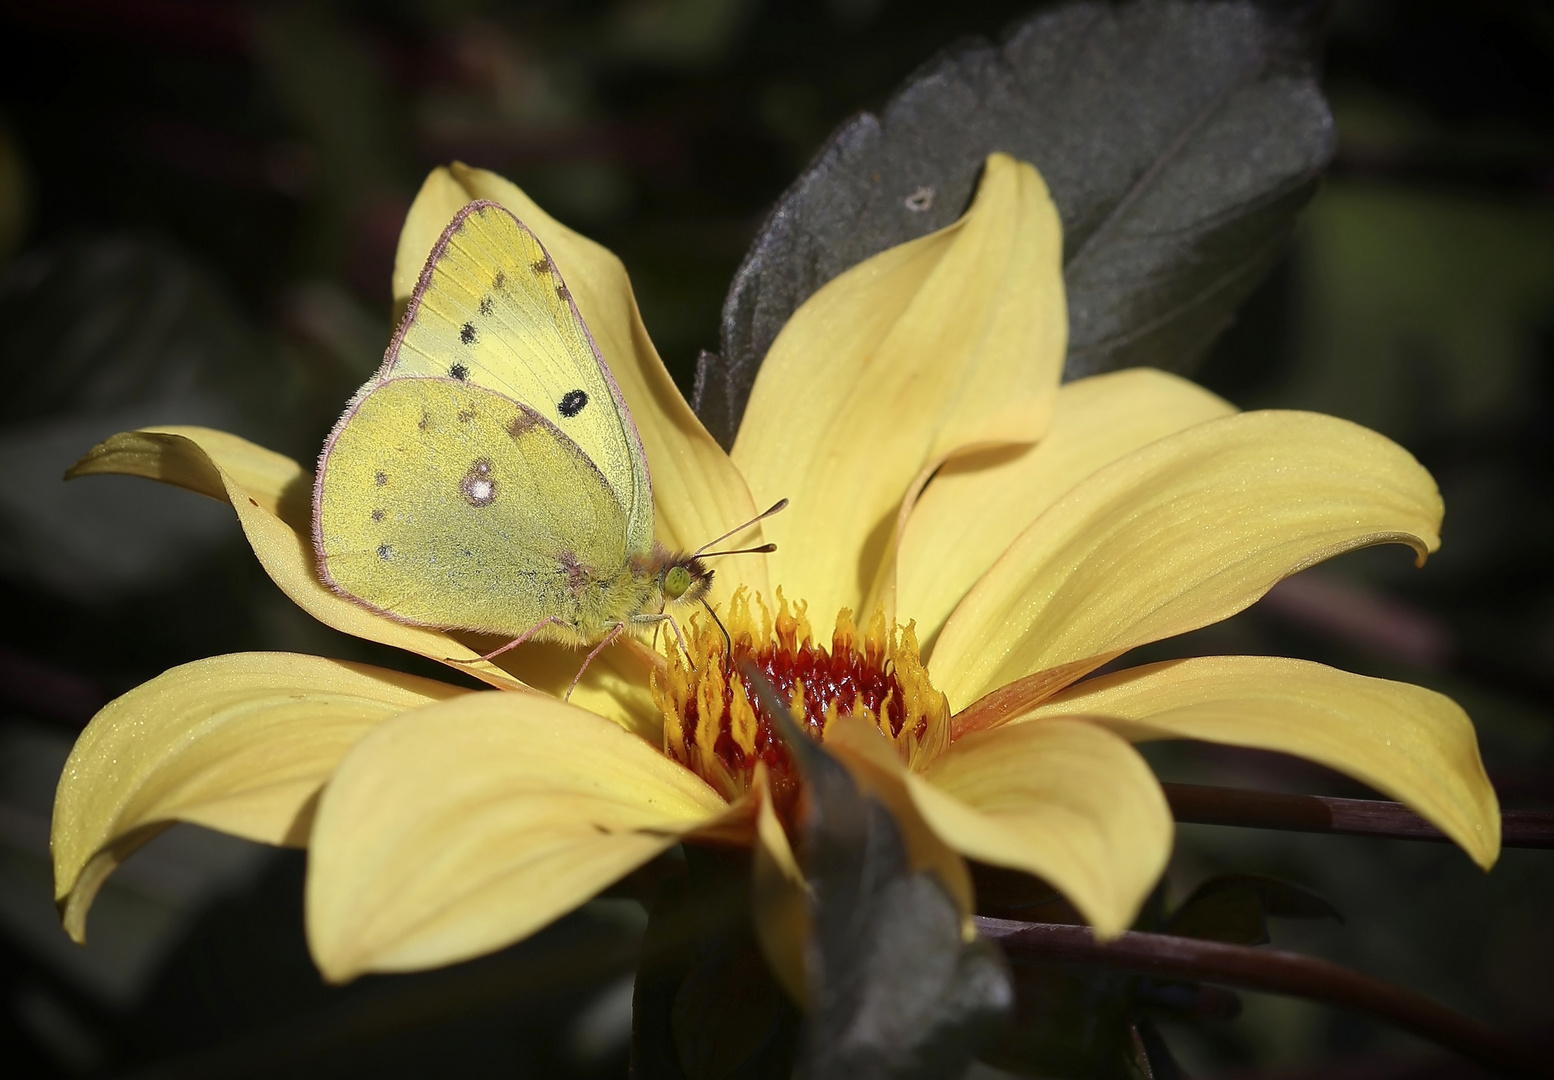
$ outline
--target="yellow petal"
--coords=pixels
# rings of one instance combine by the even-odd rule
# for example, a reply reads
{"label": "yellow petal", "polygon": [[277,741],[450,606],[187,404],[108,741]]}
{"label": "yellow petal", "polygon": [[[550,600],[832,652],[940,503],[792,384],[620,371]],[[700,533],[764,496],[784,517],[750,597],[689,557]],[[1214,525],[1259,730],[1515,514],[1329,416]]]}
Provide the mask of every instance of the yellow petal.
{"label": "yellow petal", "polygon": [[[440,630],[403,624],[373,612],[327,588],[318,578],[310,525],[312,476],[292,460],[227,433],[196,427],[161,427],[117,434],[96,447],[67,473],[67,478],[110,473],[141,476],[181,486],[233,505],[248,541],[270,577],[298,605],[325,624],[343,632],[439,660],[475,660],[480,654]],[[528,690],[521,681],[493,663],[477,662],[457,668],[498,687]]]}
{"label": "yellow petal", "polygon": [[907,786],[907,771],[894,747],[875,724],[849,714],[840,716],[826,726],[825,744],[846,766],[861,790],[875,797],[890,810],[901,832],[914,870],[932,870],[960,911],[968,940],[975,934],[970,918],[975,912],[975,897],[970,872],[951,844],[921,816]]}
{"label": "yellow petal", "polygon": [[426,262],[440,237],[460,209],[469,202],[482,197],[460,183],[447,167],[437,167],[430,172],[414,199],[398,238],[391,283],[395,323],[399,321],[410,300]]}
{"label": "yellow petal", "polygon": [[1459,844],[1485,870],[1498,858],[1501,817],[1496,796],[1483,768],[1472,722],[1450,698],[1415,685],[1360,676],[1306,661],[1273,657],[1230,656],[1199,658],[1148,665],[1091,680],[1069,689],[1020,719],[1017,728],[1055,714],[1085,714],[1131,740],[1187,738],[1286,752],[1312,760],[1344,773],[1410,806]]}
{"label": "yellow petal", "polygon": [[1090,921],[1099,937],[1113,937],[1126,929],[1165,866],[1171,848],[1172,824],[1168,806],[1148,766],[1126,742],[1097,726],[1074,718],[1047,718],[1044,722],[1012,725],[967,736],[955,743],[920,776],[909,776],[911,794],[930,825],[950,845],[969,858],[1038,875],[1058,890]]}
{"label": "yellow petal", "polygon": [[811,933],[810,892],[770,798],[765,769],[764,764],[758,766],[753,790],[759,802],[752,872],[752,918],[758,942],[774,976],[793,1001],[806,1006],[809,998],[805,954],[805,949]]}
{"label": "yellow petal", "polygon": [[119,474],[145,477],[188,489],[219,501],[230,502],[228,481],[241,488],[245,496],[271,516],[279,518],[299,533],[311,530],[312,475],[290,458],[225,432],[207,428],[170,426],[118,434],[93,448],[65,473],[66,480],[92,475]]}
{"label": "yellow petal", "polygon": [[370,666],[286,653],[250,653],[214,657],[177,667],[112,701],[85,727],[66,764],[56,798],[51,842],[57,892],[68,933],[83,941],[87,910],[104,879],[129,853],[168,824],[184,820],[267,843],[300,846],[306,843],[315,795],[348,749],[367,731],[392,715],[467,692],[441,683]]}
{"label": "yellow petal", "polygon": [[539,929],[729,808],[705,783],[640,739],[590,713],[544,696],[476,693],[397,717],[360,741],[340,766],[320,800],[310,846],[306,907],[310,947],[325,976],[339,982],[368,971],[401,971],[438,966],[501,948]]}
{"label": "yellow petal", "polygon": [[[556,221],[518,187],[494,173],[456,163],[450,168],[438,168],[428,177],[407,218],[397,251],[394,281],[396,305],[405,303],[436,240],[460,207],[473,199],[488,199],[506,206],[535,233],[553,258],[630,408],[647,454],[654,487],[657,537],[671,548],[691,551],[755,516],[756,510],[743,477],[694,415],[670,377],[644,328],[624,265],[611,251]],[[762,556],[736,556],[720,562],[713,600],[725,600],[740,581],[766,593],[766,564]],[[759,538],[758,530],[744,538]]]}
{"label": "yellow petal", "polygon": [[1320,414],[1269,411],[1236,415],[1200,424],[1127,455],[1078,484],[1025,531],[956,608],[937,642],[928,668],[957,710],[998,688],[1003,688],[963,729],[1028,706],[1131,647],[1217,622],[1249,606],[1283,577],[1342,552],[1377,543],[1400,542],[1414,547],[1420,561],[1438,546],[1442,504],[1432,478],[1407,452],[1389,440],[1357,425]]}
{"label": "yellow petal", "polygon": [[1078,380],[1059,388],[1050,431],[1036,446],[995,450],[959,457],[939,470],[910,515],[899,547],[897,609],[900,619],[915,619],[926,655],[956,604],[1029,524],[1077,483],[1100,468],[1149,443],[1202,422],[1235,413],[1234,407],[1185,379],[1151,369],[1134,369]]}
{"label": "yellow petal", "polygon": [[1044,432],[1065,353],[1066,321],[1061,274],[1061,228],[1045,186],[1034,168],[994,153],[970,211],[949,228],[894,248],[855,266],[823,287],[800,307],[773,343],[756,381],[732,455],[761,505],[788,496],[791,508],[768,523],[766,534],[780,545],[771,558],[771,580],[821,613],[860,606],[874,587],[892,545],[897,513],[914,479],[945,458],[970,447],[1032,442]]}
{"label": "yellow petal", "polygon": [[[662,745],[663,717],[653,699],[649,680],[655,667],[662,665],[662,658],[650,650],[648,646],[625,637],[599,653],[571,691],[570,703],[605,717],[654,745]],[[520,646],[499,659],[501,665],[528,686],[559,699],[566,695],[590,650],[572,648],[555,643],[533,643]],[[491,650],[499,643],[481,646]]]}

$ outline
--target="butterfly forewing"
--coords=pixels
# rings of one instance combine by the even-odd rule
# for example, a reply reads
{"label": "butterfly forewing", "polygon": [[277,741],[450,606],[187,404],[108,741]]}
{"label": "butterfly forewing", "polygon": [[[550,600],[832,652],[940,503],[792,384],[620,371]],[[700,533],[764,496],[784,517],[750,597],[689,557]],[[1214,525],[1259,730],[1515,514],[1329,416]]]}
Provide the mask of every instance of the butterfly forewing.
{"label": "butterfly forewing", "polygon": [[491,389],[530,408],[567,435],[596,466],[620,503],[629,548],[640,555],[650,550],[654,533],[651,488],[645,456],[630,414],[550,256],[532,233],[501,205],[478,201],[462,209],[434,249],[379,377],[436,376]]}
{"label": "butterfly forewing", "polygon": [[405,621],[517,636],[553,616],[575,626],[581,595],[594,580],[619,576],[627,562],[626,527],[619,501],[586,454],[544,417],[504,395],[452,379],[406,377],[387,380],[360,398],[342,421],[326,450],[317,495],[316,539],[326,579],[345,594]]}

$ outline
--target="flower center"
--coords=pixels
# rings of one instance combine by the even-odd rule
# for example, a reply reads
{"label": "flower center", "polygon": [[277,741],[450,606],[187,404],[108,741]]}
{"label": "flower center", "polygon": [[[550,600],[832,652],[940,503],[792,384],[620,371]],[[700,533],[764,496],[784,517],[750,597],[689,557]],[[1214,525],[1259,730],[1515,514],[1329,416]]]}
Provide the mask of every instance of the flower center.
{"label": "flower center", "polygon": [[692,621],[688,643],[691,664],[674,648],[663,676],[653,678],[653,696],[664,716],[664,753],[695,771],[731,802],[750,788],[757,766],[764,763],[778,814],[788,820],[799,786],[794,764],[743,669],[753,661],[810,735],[822,741],[829,723],[847,712],[871,721],[891,740],[905,763],[920,768],[948,744],[949,710],[945,696],[932,687],[920,658],[914,625],[888,627],[882,608],[877,609],[864,634],[859,633],[849,608],[838,613],[829,649],[814,642],[804,603],[791,606],[777,589],[778,610],[774,618],[761,599],[738,589],[724,617],[733,656],[721,630],[710,622]]}

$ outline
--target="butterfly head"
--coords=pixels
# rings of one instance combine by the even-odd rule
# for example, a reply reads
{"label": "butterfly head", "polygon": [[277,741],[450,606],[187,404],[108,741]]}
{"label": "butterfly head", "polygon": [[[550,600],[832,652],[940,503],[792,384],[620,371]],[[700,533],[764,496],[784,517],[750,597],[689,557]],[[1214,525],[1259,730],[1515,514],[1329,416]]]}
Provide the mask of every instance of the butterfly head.
{"label": "butterfly head", "polygon": [[673,556],[660,571],[659,584],[666,602],[682,602],[695,603],[704,599],[711,587],[714,572],[695,556]]}

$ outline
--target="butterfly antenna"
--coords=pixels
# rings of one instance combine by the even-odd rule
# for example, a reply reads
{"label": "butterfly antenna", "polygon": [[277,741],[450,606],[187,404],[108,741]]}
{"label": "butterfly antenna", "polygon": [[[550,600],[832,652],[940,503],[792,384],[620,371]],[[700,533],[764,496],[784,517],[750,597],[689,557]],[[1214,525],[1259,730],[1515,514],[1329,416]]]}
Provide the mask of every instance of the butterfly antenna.
{"label": "butterfly antenna", "polygon": [[699,552],[695,557],[706,558],[731,555],[755,553],[770,553],[776,551],[778,546],[774,543],[768,543],[760,546],[751,548],[709,552]]}
{"label": "butterfly antenna", "polygon": [[762,513],[711,541],[692,553],[692,558],[697,557],[712,547],[786,508],[789,500],[784,498]]}
{"label": "butterfly antenna", "polygon": [[732,656],[732,643],[731,638],[726,628],[719,618],[714,610],[703,596],[701,601],[704,607],[717,625],[725,638],[726,646],[725,660],[731,660]]}

